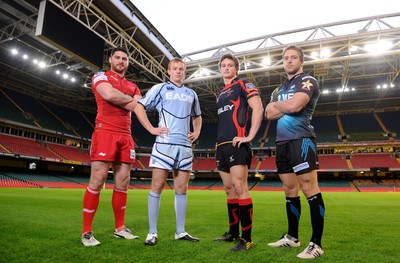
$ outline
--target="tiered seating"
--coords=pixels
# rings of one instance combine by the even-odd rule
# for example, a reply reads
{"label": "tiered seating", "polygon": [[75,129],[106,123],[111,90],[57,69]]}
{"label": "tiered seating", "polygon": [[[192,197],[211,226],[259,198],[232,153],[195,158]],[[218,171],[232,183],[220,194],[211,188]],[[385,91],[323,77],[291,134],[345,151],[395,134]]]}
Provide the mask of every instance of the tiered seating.
{"label": "tiered seating", "polygon": [[317,142],[320,143],[338,142],[339,141],[338,136],[340,133],[338,125],[336,118],[336,116],[314,116],[311,123],[314,127],[317,137]]}
{"label": "tiered seating", "polygon": [[266,157],[262,162],[259,168],[259,170],[274,170],[278,169],[276,167],[276,161],[275,157]]}
{"label": "tiered seating", "polygon": [[[15,101],[18,105],[20,107],[29,115],[40,124],[43,128],[55,131],[64,132],[64,133],[68,132],[61,122],[52,115],[45,107],[32,97],[27,95],[10,90],[6,90],[7,95]],[[32,119],[31,124],[34,125]]]}
{"label": "tiered seating", "polygon": [[32,120],[31,120],[27,118],[29,116],[24,116],[20,109],[17,108],[4,94],[9,95],[6,93],[2,93],[6,91],[6,89],[1,89],[0,92],[0,119],[2,119],[32,126],[36,126],[35,125]]}
{"label": "tiered seating", "polygon": [[144,156],[140,155],[142,156],[136,156],[136,161],[133,165],[132,168],[135,169],[135,168],[140,169],[149,169],[149,164],[150,156]]}
{"label": "tiered seating", "polygon": [[344,130],[345,130],[346,134],[350,134],[351,137],[348,139],[351,141],[364,141],[383,140],[384,138],[382,135],[382,129],[373,114],[350,114],[346,115],[342,115],[340,116]]}
{"label": "tiered seating", "polygon": [[[135,115],[132,119],[131,131],[134,139],[135,141],[136,146],[147,147],[152,147],[155,141],[155,136],[149,133],[140,123],[137,119]],[[157,123],[153,121],[151,121],[154,127],[157,127]]]}
{"label": "tiered seating", "polygon": [[254,156],[252,158],[251,164],[249,170],[255,170],[258,163],[258,159]]}
{"label": "tiered seating", "polygon": [[43,101],[42,103],[52,112],[57,116],[65,123],[67,127],[68,133],[73,134],[73,129],[82,137],[87,138],[91,138],[91,133],[92,135],[93,129],[94,119],[90,120],[92,124],[88,123],[88,121],[82,116],[80,112],[74,109],[69,108],[50,103]]}
{"label": "tiered seating", "polygon": [[84,151],[79,149],[75,147],[62,145],[49,143],[48,147],[55,152],[60,156],[67,160],[76,161],[78,161],[84,163],[88,163],[90,162],[90,158],[89,154],[87,150]]}
{"label": "tiered seating", "polygon": [[196,146],[197,149],[214,149],[215,147],[216,140],[217,134],[217,123],[203,123],[202,126],[201,132],[198,140],[198,144]]}
{"label": "tiered seating", "polygon": [[319,166],[320,170],[345,170],[349,169],[346,160],[342,155],[338,154],[325,154],[327,155],[320,154],[319,156],[318,154]]}
{"label": "tiered seating", "polygon": [[198,190],[209,190],[211,186],[218,182],[217,179],[212,179],[208,180],[204,179],[194,179],[196,180],[191,180],[189,183],[189,189]]}
{"label": "tiered seating", "polygon": [[385,126],[387,130],[397,133],[397,137],[400,137],[400,122],[397,120],[400,120],[400,111],[393,111],[391,112],[387,112],[377,113],[378,116]]}
{"label": "tiered seating", "polygon": [[32,139],[25,138],[2,134],[0,134],[0,140],[2,145],[3,145],[13,153],[16,154],[26,155],[31,156],[44,158],[50,160],[60,160],[60,157],[54,154],[45,147],[46,146],[41,145]]}
{"label": "tiered seating", "polygon": [[390,154],[386,153],[366,153],[364,154],[355,154],[351,155],[351,161],[355,169],[365,168],[378,167],[399,168],[400,168],[400,163],[393,157]]}
{"label": "tiered seating", "polygon": [[129,186],[130,189],[150,189],[151,185],[151,180],[145,180],[135,179],[130,181]]}
{"label": "tiered seating", "polygon": [[0,189],[1,187],[10,188],[36,188],[40,186],[33,184],[30,184],[32,183],[22,181],[6,175],[7,174],[0,173]]}
{"label": "tiered seating", "polygon": [[52,175],[38,173],[18,172],[5,171],[3,174],[14,180],[21,182],[21,184],[32,185],[29,187],[52,188],[83,188],[86,186],[81,184]]}
{"label": "tiered seating", "polygon": [[193,163],[193,167],[192,170],[207,170],[211,171],[216,170],[216,159],[214,158],[196,158]]}
{"label": "tiered seating", "polygon": [[319,186],[321,191],[324,192],[354,192],[355,190],[349,182],[345,180],[339,179],[333,179],[329,180],[319,180]]}
{"label": "tiered seating", "polygon": [[274,180],[264,179],[266,180],[259,181],[257,185],[256,185],[251,189],[254,191],[282,191],[282,182],[278,180]]}
{"label": "tiered seating", "polygon": [[360,192],[397,192],[399,191],[400,181],[398,180],[386,180],[382,181],[372,180],[353,180],[354,184]]}

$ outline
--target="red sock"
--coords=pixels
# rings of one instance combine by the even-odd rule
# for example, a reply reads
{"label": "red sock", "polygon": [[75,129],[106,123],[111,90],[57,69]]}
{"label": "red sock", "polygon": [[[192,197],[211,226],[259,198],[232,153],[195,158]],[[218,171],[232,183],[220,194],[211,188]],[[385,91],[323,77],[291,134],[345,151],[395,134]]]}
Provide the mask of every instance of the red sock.
{"label": "red sock", "polygon": [[97,210],[97,209],[99,202],[100,191],[93,190],[88,187],[87,186],[83,201],[83,227],[82,234],[93,231],[92,230],[92,225],[93,219]]}
{"label": "red sock", "polygon": [[113,193],[112,200],[112,204],[114,212],[115,222],[115,228],[118,229],[124,227],[124,220],[126,208],[127,200],[127,191],[114,188]]}

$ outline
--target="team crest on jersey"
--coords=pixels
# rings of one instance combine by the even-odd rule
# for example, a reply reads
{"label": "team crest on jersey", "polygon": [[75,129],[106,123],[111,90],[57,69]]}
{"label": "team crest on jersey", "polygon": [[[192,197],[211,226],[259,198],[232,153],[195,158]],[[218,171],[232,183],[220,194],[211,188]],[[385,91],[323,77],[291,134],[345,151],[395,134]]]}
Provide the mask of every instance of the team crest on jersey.
{"label": "team crest on jersey", "polygon": [[108,80],[107,76],[103,73],[105,72],[100,72],[96,73],[96,74],[93,79],[93,83],[95,84],[99,81],[106,80]]}
{"label": "team crest on jersey", "polygon": [[313,84],[309,81],[311,80],[307,80],[307,81],[301,83],[302,85],[301,89],[303,90],[307,90],[310,91],[311,89],[312,86],[313,88]]}
{"label": "team crest on jersey", "polygon": [[248,89],[253,89],[257,87],[253,84],[251,83],[246,83],[245,85],[247,90]]}

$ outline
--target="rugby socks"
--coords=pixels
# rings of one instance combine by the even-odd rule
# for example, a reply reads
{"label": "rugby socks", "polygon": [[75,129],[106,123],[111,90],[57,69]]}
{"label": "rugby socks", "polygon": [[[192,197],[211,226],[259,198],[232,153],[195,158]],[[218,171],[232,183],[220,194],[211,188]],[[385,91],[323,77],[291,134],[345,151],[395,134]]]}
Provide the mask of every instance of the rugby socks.
{"label": "rugby socks", "polygon": [[115,223],[115,227],[119,232],[124,226],[124,221],[126,208],[127,200],[127,191],[125,190],[121,190],[115,188],[115,186],[113,190],[112,201],[112,205],[114,213]]}
{"label": "rugby socks", "polygon": [[187,195],[185,194],[177,194],[176,192],[175,196],[175,200],[174,204],[175,206],[176,220],[176,234],[181,234],[179,233],[185,232],[185,220],[186,216],[187,200]]}
{"label": "rugby socks", "polygon": [[242,232],[242,236],[246,241],[250,242],[252,241],[251,237],[252,225],[253,207],[252,198],[247,198],[245,199],[239,199],[239,205],[240,217]]}
{"label": "rugby socks", "polygon": [[301,213],[301,207],[300,198],[299,196],[297,197],[286,197],[286,210],[288,222],[288,234],[293,237],[297,239],[298,239],[298,232],[299,224]]}
{"label": "rugby socks", "polygon": [[157,223],[159,210],[160,204],[160,194],[157,194],[151,191],[150,190],[148,197],[148,209],[149,229],[149,233],[157,233]]}
{"label": "rugby socks", "polygon": [[324,202],[321,193],[315,194],[317,195],[312,196],[307,199],[309,204],[311,217],[312,233],[311,242],[313,242],[321,247],[321,243],[322,235],[324,227],[325,209]]}
{"label": "rugby socks", "polygon": [[228,214],[229,220],[229,233],[235,235],[239,236],[239,223],[240,219],[239,206],[239,199],[235,198],[236,199],[227,199]]}
{"label": "rugby socks", "polygon": [[93,231],[92,230],[92,225],[93,219],[97,210],[99,202],[100,191],[93,190],[88,187],[87,187],[84,195],[83,204],[83,227],[82,234]]}

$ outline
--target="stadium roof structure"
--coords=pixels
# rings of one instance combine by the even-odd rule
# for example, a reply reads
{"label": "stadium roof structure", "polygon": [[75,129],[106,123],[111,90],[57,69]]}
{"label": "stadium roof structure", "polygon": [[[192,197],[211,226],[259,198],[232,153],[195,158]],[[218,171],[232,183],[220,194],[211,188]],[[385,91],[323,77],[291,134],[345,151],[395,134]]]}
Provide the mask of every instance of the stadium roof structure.
{"label": "stadium roof structure", "polygon": [[[185,54],[178,54],[158,31],[130,1],[47,0],[105,41],[104,58],[107,58],[111,48],[121,45],[128,47],[130,55],[130,66],[127,77],[138,84],[144,94],[153,84],[167,80],[165,67],[172,57],[182,57],[187,62],[188,68],[186,83],[198,93],[205,122],[215,122],[217,118],[216,113],[215,96],[223,85],[222,80],[218,72],[218,60],[221,55],[228,52],[235,54],[241,62],[240,77],[247,78],[259,87],[265,105],[271,92],[286,79],[281,60],[282,49],[289,44],[295,44],[303,48],[305,55],[304,71],[316,77],[319,82],[322,93],[315,113],[322,115],[400,110],[400,13],[387,14],[321,25],[257,37]],[[40,0],[15,1],[7,0],[0,3],[0,75],[1,87],[13,89],[38,98],[66,106],[94,111],[95,107],[93,95],[90,89],[90,80],[93,73],[98,70],[67,50],[57,47],[36,36],[40,4]],[[16,47],[46,61],[44,69],[40,69],[29,61],[10,54],[10,50]],[[53,73],[56,69],[76,76],[76,82],[72,83],[61,79]]]}

